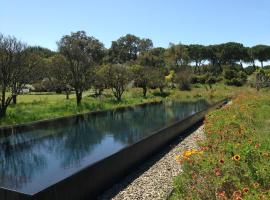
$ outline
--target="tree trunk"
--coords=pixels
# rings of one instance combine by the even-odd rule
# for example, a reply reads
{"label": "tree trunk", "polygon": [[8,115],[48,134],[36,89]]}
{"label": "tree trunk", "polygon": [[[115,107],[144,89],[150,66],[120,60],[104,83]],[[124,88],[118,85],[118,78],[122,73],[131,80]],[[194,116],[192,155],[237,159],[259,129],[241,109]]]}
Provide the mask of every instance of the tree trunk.
{"label": "tree trunk", "polygon": [[160,89],[160,93],[163,94],[163,87],[158,88]]}
{"label": "tree trunk", "polygon": [[13,104],[17,104],[17,95],[12,95],[12,98]]}
{"label": "tree trunk", "polygon": [[198,61],[196,61],[195,64],[195,74],[199,73],[198,72]]}
{"label": "tree trunk", "polygon": [[76,95],[77,105],[80,105],[81,104],[82,96],[82,92],[80,92],[76,91]]}
{"label": "tree trunk", "polygon": [[146,97],[147,91],[147,87],[143,87],[143,95],[145,99]]}
{"label": "tree trunk", "polygon": [[261,61],[261,66],[263,69],[263,61]]}
{"label": "tree trunk", "polygon": [[1,96],[2,100],[1,98],[0,114],[0,118],[3,118],[6,114],[5,98],[6,93],[5,95],[6,92],[4,91],[6,91],[5,88],[2,88],[2,98]]}
{"label": "tree trunk", "polygon": [[68,101],[69,97],[69,91],[66,87],[65,94],[66,92],[66,98]]}
{"label": "tree trunk", "polygon": [[253,60],[252,62],[254,69],[256,67],[255,64],[255,60]]}
{"label": "tree trunk", "polygon": [[5,117],[6,116],[6,112],[7,108],[8,107],[4,106],[0,108],[0,119]]}

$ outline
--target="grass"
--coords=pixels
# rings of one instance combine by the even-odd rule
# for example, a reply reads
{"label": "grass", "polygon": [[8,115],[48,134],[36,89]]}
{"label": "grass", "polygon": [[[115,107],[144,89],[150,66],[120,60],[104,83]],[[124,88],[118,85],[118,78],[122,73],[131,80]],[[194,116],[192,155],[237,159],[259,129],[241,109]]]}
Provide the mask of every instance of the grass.
{"label": "grass", "polygon": [[205,121],[205,131],[207,139],[203,141],[197,141],[200,147],[198,149],[188,150],[182,155],[178,155],[176,159],[182,164],[183,172],[174,180],[174,191],[169,200],[184,199],[224,199],[231,199],[238,200],[245,199],[249,200],[262,199],[270,199],[270,175],[269,171],[270,155],[270,96],[269,91],[258,92],[250,90],[238,94],[234,97],[232,105],[228,105],[221,109],[211,112],[207,117]]}
{"label": "grass", "polygon": [[212,90],[208,90],[202,85],[195,85],[191,91],[180,91],[177,89],[166,89],[163,95],[157,90],[150,90],[147,95],[147,99],[143,97],[141,89],[137,88],[131,88],[125,93],[121,102],[116,102],[110,91],[110,90],[105,91],[104,95],[97,97],[93,97],[91,91],[85,92],[83,98],[81,106],[76,106],[75,95],[71,94],[69,100],[66,100],[64,94],[47,93],[36,93],[21,95],[18,96],[18,101],[17,105],[12,105],[8,108],[6,117],[0,120],[0,125],[7,125],[24,123],[38,120],[47,119],[87,112],[107,109],[111,109],[123,106],[140,104],[140,103],[164,100],[192,101],[203,98],[209,101],[210,103],[216,101],[221,100],[222,98],[234,96],[237,93],[244,88],[230,87],[218,83]]}

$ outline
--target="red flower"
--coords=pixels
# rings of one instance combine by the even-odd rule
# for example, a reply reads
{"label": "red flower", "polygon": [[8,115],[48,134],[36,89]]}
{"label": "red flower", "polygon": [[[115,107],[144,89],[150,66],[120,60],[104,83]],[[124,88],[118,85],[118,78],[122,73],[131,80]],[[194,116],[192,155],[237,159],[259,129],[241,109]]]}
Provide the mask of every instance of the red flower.
{"label": "red flower", "polygon": [[243,188],[242,192],[243,191],[245,193],[246,193],[250,190],[247,188]]}

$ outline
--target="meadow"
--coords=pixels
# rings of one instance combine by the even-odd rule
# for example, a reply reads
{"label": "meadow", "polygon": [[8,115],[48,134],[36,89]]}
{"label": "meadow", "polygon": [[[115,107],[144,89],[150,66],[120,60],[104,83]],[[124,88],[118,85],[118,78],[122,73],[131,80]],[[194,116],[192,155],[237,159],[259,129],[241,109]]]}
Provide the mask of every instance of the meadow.
{"label": "meadow", "polygon": [[270,95],[268,90],[258,92],[253,90],[244,90],[236,95],[232,100],[231,104],[227,105],[221,109],[210,112],[205,119],[205,132],[207,139],[203,141],[198,140],[199,148],[186,150],[183,155],[179,155],[174,159],[182,165],[184,171],[174,180],[174,191],[170,199],[172,200],[181,199],[216,199],[225,200],[229,199],[238,200],[244,199],[248,200],[261,199],[270,199],[270,176],[269,172],[270,154],[270,139],[269,135],[270,129]]}
{"label": "meadow", "polygon": [[205,99],[210,103],[212,103],[225,98],[231,97],[243,89],[248,90],[246,87],[241,87],[227,86],[223,84],[215,84],[212,89],[207,88],[203,85],[197,84],[189,91],[181,91],[178,89],[165,89],[164,93],[160,93],[158,89],[149,91],[146,98],[143,97],[141,88],[130,88],[125,92],[121,102],[117,102],[109,90],[105,90],[103,95],[97,97],[93,96],[93,92],[90,90],[84,93],[81,105],[77,106],[76,103],[75,94],[71,94],[69,100],[66,99],[64,94],[48,93],[33,93],[21,95],[18,96],[18,102],[16,105],[12,105],[8,108],[6,117],[0,120],[0,124],[1,126],[5,125],[18,124],[40,120],[53,118],[94,111],[109,109],[113,109],[119,107],[139,104],[145,102],[173,100],[182,101],[193,101],[199,99]]}

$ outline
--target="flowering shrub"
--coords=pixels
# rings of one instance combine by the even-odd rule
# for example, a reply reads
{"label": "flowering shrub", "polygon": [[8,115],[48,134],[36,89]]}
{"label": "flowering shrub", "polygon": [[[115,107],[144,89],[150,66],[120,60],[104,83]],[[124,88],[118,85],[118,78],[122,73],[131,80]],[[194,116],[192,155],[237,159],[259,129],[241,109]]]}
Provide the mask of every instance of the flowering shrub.
{"label": "flowering shrub", "polygon": [[233,99],[233,103],[210,113],[205,120],[205,133],[208,139],[199,142],[200,149],[194,150],[190,150],[176,158],[182,164],[183,172],[174,180],[174,191],[170,199],[207,199],[211,200],[216,199],[222,200],[231,199],[235,200],[248,199],[270,199],[270,164],[270,98],[267,94],[255,93],[240,94]]}

